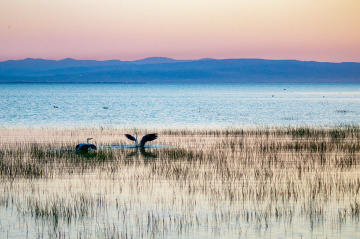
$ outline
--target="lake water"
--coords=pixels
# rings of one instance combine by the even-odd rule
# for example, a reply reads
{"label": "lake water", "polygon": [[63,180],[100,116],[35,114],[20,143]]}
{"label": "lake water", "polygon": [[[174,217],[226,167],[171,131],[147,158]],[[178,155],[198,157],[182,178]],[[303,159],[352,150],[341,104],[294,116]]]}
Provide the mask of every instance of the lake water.
{"label": "lake water", "polygon": [[[239,238],[283,238],[287,237],[300,238],[356,238],[360,234],[358,217],[346,216],[347,220],[337,219],[347,203],[341,201],[334,204],[318,201],[307,205],[305,201],[293,202],[297,213],[290,217],[291,206],[280,219],[271,217],[265,222],[260,212],[261,222],[255,217],[250,223],[243,215],[245,209],[266,211],[267,202],[240,201],[230,202],[225,198],[211,198],[212,194],[206,195],[200,187],[191,194],[187,193],[186,180],[162,180],[156,176],[147,181],[140,181],[138,175],[150,175],[152,171],[146,164],[119,166],[118,178],[106,171],[102,172],[104,164],[99,164],[99,174],[87,174],[56,178],[4,180],[2,186],[3,199],[14,200],[13,205],[8,206],[3,203],[0,208],[0,238],[34,238],[52,232],[60,232],[63,237],[74,237],[93,238],[97,235],[111,235],[118,232],[124,237],[123,232],[140,237],[146,235],[163,238]],[[304,125],[313,126],[330,126],[344,124],[360,124],[360,84],[344,85],[172,85],[90,84],[0,84],[0,127],[87,127],[162,128],[207,128]],[[93,202],[101,202],[101,198],[106,198],[104,207],[94,206],[96,215],[78,219],[66,224],[65,219],[60,220],[58,227],[53,226],[46,217],[42,220],[25,210],[27,203],[37,199],[41,205],[66,205],[61,201],[69,198],[70,206],[84,197]],[[306,207],[320,209],[320,215],[306,215]],[[205,189],[210,190],[212,185],[204,182]],[[133,190],[134,185],[139,185],[141,191]],[[307,155],[292,156],[301,160]],[[168,162],[176,168],[178,162]],[[335,171],[334,180],[338,179],[339,174]],[[325,171],[324,175],[332,175],[329,171]],[[348,175],[346,169],[341,175]],[[200,182],[194,181],[194,188]],[[297,175],[298,171],[288,173]],[[357,175],[350,179],[356,181]],[[142,173],[137,174],[140,166]],[[287,170],[278,171],[287,174]],[[223,181],[219,180],[219,188]],[[305,212],[301,215],[302,208]]]}
{"label": "lake water", "polygon": [[163,85],[133,84],[0,84],[0,127],[100,127],[153,128],[239,127],[258,126],[284,126],[293,125],[324,126],[344,124],[360,124],[360,84],[337,84],[257,85]]}

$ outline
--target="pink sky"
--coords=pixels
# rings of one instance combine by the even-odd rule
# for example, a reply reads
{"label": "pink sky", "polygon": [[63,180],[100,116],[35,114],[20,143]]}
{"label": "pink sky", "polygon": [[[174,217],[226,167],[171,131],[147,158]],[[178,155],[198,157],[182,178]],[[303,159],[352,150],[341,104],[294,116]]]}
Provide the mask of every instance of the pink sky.
{"label": "pink sky", "polygon": [[0,2],[0,61],[29,58],[62,59],[67,58],[105,60],[113,59],[132,60],[155,56],[171,57],[176,59],[223,58],[248,58],[289,59],[340,62],[349,61],[360,62],[360,0],[194,0],[34,0],[10,0]]}

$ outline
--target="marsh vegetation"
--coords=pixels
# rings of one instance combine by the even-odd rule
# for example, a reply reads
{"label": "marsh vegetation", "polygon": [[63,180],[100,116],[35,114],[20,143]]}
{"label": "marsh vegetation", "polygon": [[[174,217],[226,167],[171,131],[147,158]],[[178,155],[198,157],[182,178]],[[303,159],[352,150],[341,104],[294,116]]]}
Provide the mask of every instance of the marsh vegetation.
{"label": "marsh vegetation", "polygon": [[[146,154],[137,153],[134,149],[116,149],[102,148],[87,154],[78,154],[73,150],[76,144],[83,142],[87,137],[92,137],[97,145],[127,144],[127,139],[122,135],[128,131],[117,129],[0,129],[0,170],[1,176],[0,193],[0,234],[10,237],[33,237],[122,238],[231,237],[252,237],[261,236],[274,237],[295,236],[302,237],[342,235],[356,235],[360,214],[360,171],[358,166],[360,159],[360,128],[351,125],[334,128],[305,128],[301,127],[279,128],[204,130],[160,130],[156,144],[170,145],[166,148],[146,148]],[[146,134],[145,130],[138,130],[139,133]]]}

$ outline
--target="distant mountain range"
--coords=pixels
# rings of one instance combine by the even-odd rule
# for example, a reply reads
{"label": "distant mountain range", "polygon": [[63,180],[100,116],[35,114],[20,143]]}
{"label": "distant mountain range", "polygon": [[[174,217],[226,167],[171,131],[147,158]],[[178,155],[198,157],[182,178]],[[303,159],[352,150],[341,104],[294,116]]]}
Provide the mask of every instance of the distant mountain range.
{"label": "distant mountain range", "polygon": [[360,63],[338,63],[286,60],[242,59],[225,59],[221,60],[208,58],[197,60],[177,60],[169,58],[159,57],[154,57],[133,61],[127,61],[113,60],[105,61],[64,59],[59,61],[53,60],[35,59],[29,58],[22,60],[13,60],[0,62],[0,83],[14,83],[18,82],[35,83],[113,83],[360,83]]}

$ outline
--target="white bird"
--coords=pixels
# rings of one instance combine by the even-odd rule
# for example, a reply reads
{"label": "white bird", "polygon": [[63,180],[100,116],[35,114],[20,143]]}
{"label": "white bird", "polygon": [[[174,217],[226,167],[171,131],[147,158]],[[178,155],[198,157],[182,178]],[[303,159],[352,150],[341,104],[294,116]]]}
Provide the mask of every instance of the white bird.
{"label": "white bird", "polygon": [[140,142],[140,144],[138,144],[137,137],[137,133],[135,133],[136,137],[133,136],[129,134],[125,134],[125,136],[129,139],[133,141],[135,141],[135,146],[138,147],[144,147],[144,146],[146,142],[155,140],[158,137],[156,133],[150,134],[148,134],[144,136],[143,137]]}

